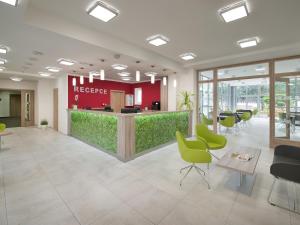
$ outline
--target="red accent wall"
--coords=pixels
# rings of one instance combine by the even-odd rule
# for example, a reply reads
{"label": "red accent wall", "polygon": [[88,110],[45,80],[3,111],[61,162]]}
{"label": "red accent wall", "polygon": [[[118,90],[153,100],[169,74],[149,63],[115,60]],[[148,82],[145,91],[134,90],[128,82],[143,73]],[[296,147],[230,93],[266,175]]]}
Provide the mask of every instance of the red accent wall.
{"label": "red accent wall", "polygon": [[[102,108],[106,105],[110,105],[110,90],[120,90],[125,91],[125,94],[134,94],[134,88],[142,88],[142,102],[141,109],[147,107],[150,109],[153,101],[160,101],[160,81],[156,81],[154,85],[149,82],[145,82],[133,84],[111,81],[103,81],[98,79],[94,79],[93,83],[89,83],[88,77],[84,79],[84,84],[80,85],[78,76],[74,76],[68,75],[68,107],[71,108],[76,103],[75,96],[77,95],[78,100],[77,102],[78,108],[84,108],[88,107],[95,108]],[[72,78],[76,78],[76,85],[75,90],[72,84]]]}

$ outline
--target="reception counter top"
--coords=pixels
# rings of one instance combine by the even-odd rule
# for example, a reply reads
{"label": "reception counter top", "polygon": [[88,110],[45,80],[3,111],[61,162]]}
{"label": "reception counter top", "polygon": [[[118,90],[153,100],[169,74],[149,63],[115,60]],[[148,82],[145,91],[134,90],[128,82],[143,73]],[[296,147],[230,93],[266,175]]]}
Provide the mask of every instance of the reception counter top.
{"label": "reception counter top", "polygon": [[69,110],[69,135],[70,135],[113,155],[123,161],[127,161],[152,150],[162,145],[175,140],[175,134],[177,130],[189,137],[192,133],[192,115],[191,111],[175,111],[171,112],[159,111],[147,111],[139,113],[132,113],[128,114],[89,110]]}

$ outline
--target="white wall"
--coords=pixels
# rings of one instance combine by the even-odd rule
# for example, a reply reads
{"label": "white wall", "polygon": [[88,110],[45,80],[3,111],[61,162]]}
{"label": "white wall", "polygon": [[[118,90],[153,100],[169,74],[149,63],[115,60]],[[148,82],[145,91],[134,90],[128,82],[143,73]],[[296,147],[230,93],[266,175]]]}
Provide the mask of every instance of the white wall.
{"label": "white wall", "polygon": [[49,127],[53,127],[53,90],[55,86],[55,80],[49,79],[42,79],[38,81],[37,86],[36,94],[37,98],[37,121],[38,121],[37,125],[40,125],[41,120],[45,120],[44,119],[48,121],[48,125]]}
{"label": "white wall", "polygon": [[177,101],[177,89],[178,88],[174,87],[174,80],[176,80],[178,86],[178,82],[177,75],[172,75],[168,77],[168,111],[176,111]]}
{"label": "white wall", "polygon": [[58,88],[58,128],[59,132],[66,134],[68,133],[68,114],[67,110],[68,106],[68,78],[67,74],[63,75],[62,75],[56,80],[55,87]]}
{"label": "white wall", "polygon": [[0,91],[0,117],[9,117],[10,113],[10,93],[7,91]]}
{"label": "white wall", "polygon": [[177,94],[178,94],[182,91],[188,91],[193,93],[194,95],[192,98],[193,104],[194,102],[193,119],[193,135],[195,131],[196,121],[197,116],[196,113],[196,101],[197,87],[196,70],[192,69],[188,69],[185,73],[179,74],[177,76]]}

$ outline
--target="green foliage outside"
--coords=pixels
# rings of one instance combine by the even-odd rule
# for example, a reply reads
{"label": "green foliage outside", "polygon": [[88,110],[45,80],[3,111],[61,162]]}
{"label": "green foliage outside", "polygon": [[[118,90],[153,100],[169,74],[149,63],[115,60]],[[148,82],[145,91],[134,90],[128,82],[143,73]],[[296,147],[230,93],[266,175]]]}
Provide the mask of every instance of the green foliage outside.
{"label": "green foliage outside", "polygon": [[136,153],[161,145],[176,139],[175,134],[177,130],[181,132],[186,136],[188,135],[189,121],[189,112],[171,112],[169,113],[140,116],[135,116],[136,141],[135,139],[136,145]]}
{"label": "green foliage outside", "polygon": [[192,110],[193,108],[193,103],[191,99],[191,98],[195,95],[187,91],[183,91],[181,92],[180,92],[179,96],[178,109],[181,110]]}
{"label": "green foliage outside", "polygon": [[117,117],[115,116],[106,115],[94,113],[82,112],[71,112],[71,135],[84,141],[90,144],[94,145],[103,149],[111,152],[116,153],[117,149]]}

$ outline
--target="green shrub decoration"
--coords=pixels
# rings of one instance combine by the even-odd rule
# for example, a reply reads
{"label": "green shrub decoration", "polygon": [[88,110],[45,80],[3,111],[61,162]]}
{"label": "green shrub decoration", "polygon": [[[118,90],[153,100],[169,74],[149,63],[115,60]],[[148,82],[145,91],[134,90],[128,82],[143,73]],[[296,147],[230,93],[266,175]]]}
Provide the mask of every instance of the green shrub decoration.
{"label": "green shrub decoration", "polygon": [[90,144],[94,145],[103,149],[111,152],[116,153],[117,149],[117,117],[108,115],[94,113],[84,112],[71,112],[71,135],[84,141]]}
{"label": "green shrub decoration", "polygon": [[144,115],[136,116],[135,118],[136,140],[135,138],[136,146],[136,154],[143,151],[169,142],[176,139],[176,132],[177,130],[181,132],[186,136],[188,135],[189,121],[189,112],[172,112],[168,113],[149,115]]}

